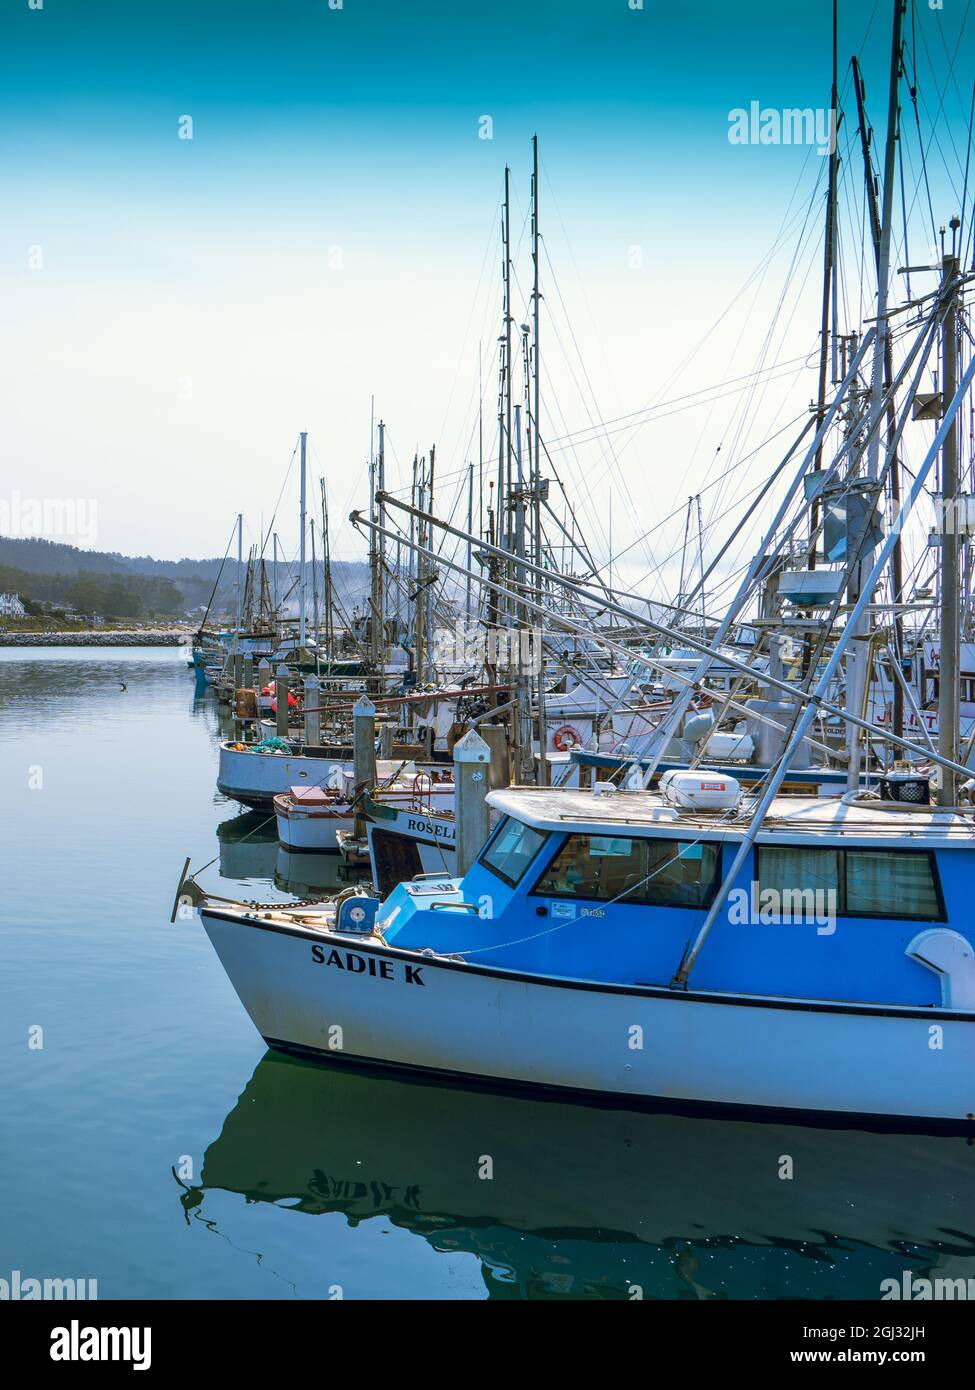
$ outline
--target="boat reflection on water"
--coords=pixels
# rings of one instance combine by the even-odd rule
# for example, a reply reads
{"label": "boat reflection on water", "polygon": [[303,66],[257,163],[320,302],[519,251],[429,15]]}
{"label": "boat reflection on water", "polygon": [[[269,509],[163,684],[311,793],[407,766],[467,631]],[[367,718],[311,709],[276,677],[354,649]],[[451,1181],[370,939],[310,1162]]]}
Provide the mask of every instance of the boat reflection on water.
{"label": "boat reflection on water", "polygon": [[346,866],[339,855],[334,853],[323,853],[291,852],[279,844],[274,875],[275,886],[299,898],[315,897],[341,891],[352,883],[363,880],[364,875],[363,868]]}
{"label": "boat reflection on water", "polygon": [[374,1216],[425,1239],[436,1251],[476,1255],[489,1298],[880,1299],[882,1279],[902,1280],[905,1270],[946,1278],[975,1278],[975,1150],[964,1139],[872,1134],[599,1109],[391,1079],[297,1062],[270,1052],[263,1058],[204,1159],[200,1188],[183,1199],[206,1214],[206,1192],[221,1190],[308,1216],[341,1212],[351,1228]]}
{"label": "boat reflection on water", "polygon": [[238,815],[221,823],[217,828],[219,847],[219,869],[221,878],[235,881],[272,880],[276,869],[278,842],[274,817],[262,812],[249,811]]}
{"label": "boat reflection on water", "polygon": [[249,811],[222,822],[217,829],[219,845],[219,871],[222,879],[239,883],[261,884],[261,897],[266,897],[270,888],[299,899],[324,896],[337,892],[368,875],[368,870],[357,867],[347,868],[338,854],[292,853],[282,847],[278,840],[275,817],[263,811]]}

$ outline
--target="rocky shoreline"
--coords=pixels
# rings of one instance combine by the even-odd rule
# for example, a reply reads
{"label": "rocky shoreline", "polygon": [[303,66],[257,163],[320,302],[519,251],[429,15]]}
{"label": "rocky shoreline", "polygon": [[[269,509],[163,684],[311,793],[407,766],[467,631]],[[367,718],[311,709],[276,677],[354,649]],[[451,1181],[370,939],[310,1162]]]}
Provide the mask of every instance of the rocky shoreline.
{"label": "rocky shoreline", "polygon": [[153,628],[153,629],[28,632],[0,632],[0,647],[112,647],[175,646],[190,645],[193,635],[193,628]]}

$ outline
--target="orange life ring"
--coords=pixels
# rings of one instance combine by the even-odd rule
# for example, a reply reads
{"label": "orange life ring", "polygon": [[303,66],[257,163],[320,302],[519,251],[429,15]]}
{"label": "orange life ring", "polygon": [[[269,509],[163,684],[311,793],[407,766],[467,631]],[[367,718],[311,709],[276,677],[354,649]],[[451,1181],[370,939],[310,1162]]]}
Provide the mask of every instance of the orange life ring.
{"label": "orange life ring", "polygon": [[560,752],[566,752],[582,745],[582,737],[576,729],[569,725],[564,725],[554,732],[552,739],[554,748]]}

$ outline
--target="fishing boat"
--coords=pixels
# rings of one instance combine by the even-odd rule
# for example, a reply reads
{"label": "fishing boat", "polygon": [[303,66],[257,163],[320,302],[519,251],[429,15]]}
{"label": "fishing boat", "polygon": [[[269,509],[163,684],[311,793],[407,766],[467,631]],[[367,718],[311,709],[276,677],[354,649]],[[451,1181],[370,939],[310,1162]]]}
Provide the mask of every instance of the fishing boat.
{"label": "fishing boat", "polygon": [[[339,851],[338,835],[352,830],[355,813],[355,768],[343,770],[341,785],[301,784],[273,798],[279,843],[292,852],[330,853]],[[386,784],[369,804],[378,808],[380,797],[390,805],[412,810],[414,815],[429,815],[436,809],[445,812],[452,810],[454,795],[453,780],[434,781],[430,772],[417,772],[414,768],[378,763],[377,774]]]}
{"label": "fishing boat", "polygon": [[[203,924],[242,1002],[268,1045],[320,1061],[375,1066],[576,1097],[865,1124],[975,1131],[975,959],[966,885],[975,868],[975,815],[970,808],[950,810],[863,799],[779,798],[750,845],[735,786],[726,781],[717,797],[735,799],[727,810],[697,808],[710,784],[700,777],[686,802],[653,792],[592,793],[520,788],[489,795],[502,819],[472,869],[460,879],[426,875],[401,884],[381,901],[355,890],[337,899],[292,907],[231,903],[196,893]],[[730,888],[722,883],[742,846],[747,850]]]}
{"label": "fishing boat", "polygon": [[229,798],[254,809],[272,810],[275,796],[287,794],[293,786],[342,787],[353,771],[352,750],[305,746],[292,740],[272,738],[248,745],[234,738],[220,742],[217,790]]}
{"label": "fishing boat", "polygon": [[396,884],[422,874],[451,875],[455,869],[456,851],[456,826],[453,808],[452,786],[448,805],[437,806],[432,799],[425,799],[409,793],[365,793],[362,802],[372,880],[381,893],[391,891]]}
{"label": "fishing boat", "polygon": [[352,807],[354,774],[351,769],[343,777],[344,787],[321,786],[314,784],[292,786],[287,793],[275,795],[273,803],[279,843],[292,853],[337,853],[336,833],[351,828],[354,814]]}

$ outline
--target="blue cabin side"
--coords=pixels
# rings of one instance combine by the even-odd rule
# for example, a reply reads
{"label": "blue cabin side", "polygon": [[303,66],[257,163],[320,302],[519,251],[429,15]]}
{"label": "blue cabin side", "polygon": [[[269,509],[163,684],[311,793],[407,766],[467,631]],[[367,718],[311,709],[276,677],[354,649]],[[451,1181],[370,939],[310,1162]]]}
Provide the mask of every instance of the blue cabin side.
{"label": "blue cabin side", "polygon": [[[942,1003],[940,977],[905,953],[909,944],[924,930],[944,925],[973,941],[966,908],[975,850],[963,846],[896,850],[818,839],[813,845],[758,846],[752,850],[695,966],[692,988],[737,993],[934,1007]],[[637,901],[600,892],[560,868],[572,859],[572,829],[547,832],[526,827],[538,842],[516,863],[499,852],[498,845],[523,823],[506,816],[464,879],[430,878],[399,885],[380,908],[377,920],[391,946],[461,954],[473,964],[548,976],[667,986],[689,941],[695,937],[737,849],[735,841],[712,840],[705,855],[687,831],[665,841],[683,846],[681,872],[707,881],[668,883],[660,901]],[[805,896],[802,916],[775,914],[756,887],[784,873],[781,854],[825,850],[829,881],[841,885],[832,904],[826,888],[818,898]],[[662,843],[661,838],[614,833],[588,837],[604,855],[639,838]],[[869,910],[875,899],[889,916]],[[691,863],[692,853],[707,863]]]}

